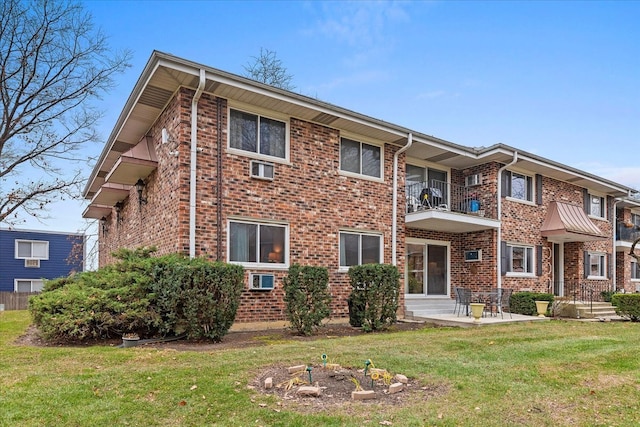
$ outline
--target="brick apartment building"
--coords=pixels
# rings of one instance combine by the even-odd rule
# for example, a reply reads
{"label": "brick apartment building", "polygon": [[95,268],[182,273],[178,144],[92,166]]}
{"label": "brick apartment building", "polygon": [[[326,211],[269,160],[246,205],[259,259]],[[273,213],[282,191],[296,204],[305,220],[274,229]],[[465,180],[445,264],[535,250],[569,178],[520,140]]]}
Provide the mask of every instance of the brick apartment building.
{"label": "brick apartment building", "polygon": [[486,290],[492,287],[549,291],[562,296],[581,286],[635,291],[636,266],[625,253],[617,224],[640,223],[640,205],[628,199],[633,189],[503,144],[480,149],[461,146],[313,99],[163,53],[153,52],[122,112],[83,193],[90,203],[82,216],[99,220],[99,265],[113,262],[110,253],[120,247],[157,246],[160,254],[177,252],[244,265],[247,284],[236,321],[284,320],[282,279],[291,263],[324,266],[329,269],[333,316],[346,316],[349,289],[348,266],[371,262],[396,264],[403,273],[403,304],[451,299],[456,285]]}

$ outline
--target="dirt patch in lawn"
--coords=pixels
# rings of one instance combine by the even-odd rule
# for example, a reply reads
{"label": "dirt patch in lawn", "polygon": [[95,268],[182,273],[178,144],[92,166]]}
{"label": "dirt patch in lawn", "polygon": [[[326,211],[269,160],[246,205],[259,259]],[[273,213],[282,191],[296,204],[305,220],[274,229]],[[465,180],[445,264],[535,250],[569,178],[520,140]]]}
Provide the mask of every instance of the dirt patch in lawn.
{"label": "dirt patch in lawn", "polygon": [[[249,386],[249,388],[266,395],[272,395],[278,398],[275,409],[285,408],[305,413],[340,409],[348,413],[359,413],[362,406],[391,405],[395,407],[406,405],[449,393],[449,387],[444,384],[420,384],[417,380],[405,377],[401,379],[392,372],[371,376],[370,370],[365,377],[364,368],[347,367],[318,364],[311,366],[311,382],[309,382],[309,372],[306,367],[290,374],[288,366],[276,365],[262,369]],[[362,400],[352,395],[357,387],[362,391],[360,397],[366,395],[372,397]]]}

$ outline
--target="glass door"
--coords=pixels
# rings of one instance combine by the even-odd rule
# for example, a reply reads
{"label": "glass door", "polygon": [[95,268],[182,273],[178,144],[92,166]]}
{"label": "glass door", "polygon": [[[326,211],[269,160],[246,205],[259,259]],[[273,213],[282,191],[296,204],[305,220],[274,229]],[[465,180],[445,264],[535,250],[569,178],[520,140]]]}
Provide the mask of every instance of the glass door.
{"label": "glass door", "polygon": [[407,294],[424,295],[424,259],[425,245],[407,244],[407,274],[408,278],[407,283]]}
{"label": "glass door", "polygon": [[424,296],[441,296],[448,295],[447,287],[448,279],[447,281],[448,273],[447,246],[443,245],[423,244],[407,244],[407,276],[406,293],[409,295]]}
{"label": "glass door", "polygon": [[429,245],[427,247],[427,295],[447,295],[447,249],[445,246]]}

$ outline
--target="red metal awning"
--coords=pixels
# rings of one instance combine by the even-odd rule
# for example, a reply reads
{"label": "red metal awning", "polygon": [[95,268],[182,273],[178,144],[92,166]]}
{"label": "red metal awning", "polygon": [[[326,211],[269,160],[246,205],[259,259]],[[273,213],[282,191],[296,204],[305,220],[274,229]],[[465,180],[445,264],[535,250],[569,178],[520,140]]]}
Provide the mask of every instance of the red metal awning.
{"label": "red metal awning", "polygon": [[554,201],[549,204],[547,215],[541,229],[541,235],[548,238],[549,241],[556,242],[581,242],[597,240],[604,240],[608,238],[591,220],[580,206]]}

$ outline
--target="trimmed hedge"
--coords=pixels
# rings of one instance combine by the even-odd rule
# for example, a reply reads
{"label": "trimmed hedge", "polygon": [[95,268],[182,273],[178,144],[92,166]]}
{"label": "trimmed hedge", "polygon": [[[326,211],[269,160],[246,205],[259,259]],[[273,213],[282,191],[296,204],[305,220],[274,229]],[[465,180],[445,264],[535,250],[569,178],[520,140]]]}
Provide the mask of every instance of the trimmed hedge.
{"label": "trimmed hedge", "polygon": [[243,270],[239,266],[214,263],[201,259],[190,260],[182,255],[169,255],[151,258],[154,248],[141,248],[132,251],[123,249],[113,254],[119,261],[96,271],[80,273],[72,276],[47,282],[42,293],[30,298],[29,307],[34,322],[46,339],[74,341],[78,340],[114,338],[129,333],[145,337],[185,334],[191,338],[209,338],[217,342],[225,335],[234,320],[243,286]]}
{"label": "trimmed hedge", "polygon": [[611,303],[615,306],[617,314],[623,317],[629,318],[631,321],[636,322],[640,321],[640,294],[627,294],[617,293],[612,296]]}
{"label": "trimmed hedge", "polygon": [[302,266],[294,264],[289,268],[288,275],[283,279],[285,293],[284,298],[286,314],[293,328],[300,334],[311,335],[315,329],[321,325],[322,321],[330,315],[330,308],[331,296],[328,286],[329,277],[327,267]]}
{"label": "trimmed hedge", "polygon": [[549,315],[555,295],[548,293],[522,292],[512,293],[510,301],[510,309],[512,313],[527,315],[537,315],[537,310],[535,301],[550,301],[545,315]]}
{"label": "trimmed hedge", "polygon": [[384,330],[397,321],[397,313],[399,302],[400,285],[399,281],[400,275],[396,266],[384,264],[365,264],[349,268],[349,274],[352,290],[348,300],[350,324],[355,327],[361,327],[366,331]]}

